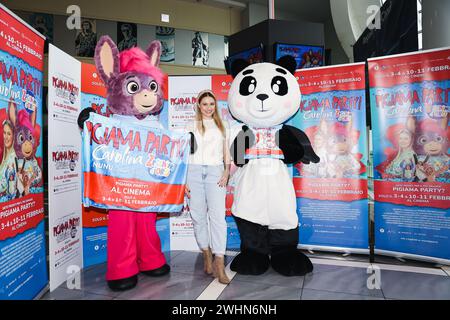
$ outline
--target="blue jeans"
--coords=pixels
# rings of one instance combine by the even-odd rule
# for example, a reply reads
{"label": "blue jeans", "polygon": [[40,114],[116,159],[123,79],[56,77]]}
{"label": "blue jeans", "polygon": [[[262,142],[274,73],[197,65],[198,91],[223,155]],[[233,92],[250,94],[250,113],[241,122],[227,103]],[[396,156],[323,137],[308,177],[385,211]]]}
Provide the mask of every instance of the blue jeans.
{"label": "blue jeans", "polygon": [[217,166],[195,165],[190,164],[188,168],[187,183],[190,190],[190,196],[189,206],[192,220],[193,220],[194,231],[197,243],[200,249],[204,250],[210,247],[213,253],[217,255],[224,255],[226,250],[227,228],[225,217],[225,207],[226,187],[220,187],[218,183],[224,171],[224,165]]}

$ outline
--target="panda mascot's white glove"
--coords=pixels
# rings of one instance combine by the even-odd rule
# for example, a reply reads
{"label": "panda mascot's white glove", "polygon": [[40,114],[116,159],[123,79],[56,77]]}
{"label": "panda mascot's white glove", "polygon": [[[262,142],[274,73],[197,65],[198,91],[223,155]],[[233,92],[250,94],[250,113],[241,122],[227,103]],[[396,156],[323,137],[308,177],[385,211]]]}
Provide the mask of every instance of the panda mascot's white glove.
{"label": "panda mascot's white glove", "polygon": [[296,66],[295,58],[285,55],[276,64],[262,63],[250,65],[243,60],[233,62],[231,69],[234,80],[229,91],[228,104],[232,116],[244,124],[242,129],[232,143],[230,153],[236,165],[240,167],[241,172],[235,187],[232,210],[241,238],[241,253],[235,257],[230,268],[240,274],[258,275],[265,272],[271,265],[275,271],[286,276],[300,276],[311,272],[313,267],[308,257],[297,249],[298,239],[298,218],[296,210],[296,194],[286,164],[293,164],[300,161],[306,164],[319,162],[320,158],[315,153],[308,138],[304,132],[292,126],[284,125],[298,110],[300,105],[301,93],[294,74]]}

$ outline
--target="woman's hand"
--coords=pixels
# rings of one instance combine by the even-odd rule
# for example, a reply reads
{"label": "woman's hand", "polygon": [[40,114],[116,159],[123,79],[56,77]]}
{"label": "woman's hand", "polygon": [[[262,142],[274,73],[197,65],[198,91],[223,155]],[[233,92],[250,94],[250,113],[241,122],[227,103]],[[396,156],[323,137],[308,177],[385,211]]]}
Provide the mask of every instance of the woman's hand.
{"label": "woman's hand", "polygon": [[221,187],[226,187],[228,183],[229,175],[230,175],[228,170],[225,170],[222,176],[218,182],[218,185]]}
{"label": "woman's hand", "polygon": [[185,188],[185,195],[186,195],[189,200],[190,198],[190,189],[188,185],[186,183]]}

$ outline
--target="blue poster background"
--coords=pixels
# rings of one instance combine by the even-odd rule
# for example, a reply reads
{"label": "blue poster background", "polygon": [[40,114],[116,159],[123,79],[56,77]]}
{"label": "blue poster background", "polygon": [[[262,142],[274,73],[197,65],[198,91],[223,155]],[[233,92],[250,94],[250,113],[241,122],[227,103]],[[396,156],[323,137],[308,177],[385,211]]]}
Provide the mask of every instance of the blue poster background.
{"label": "blue poster background", "polygon": [[[299,245],[310,246],[318,249],[322,247],[327,250],[331,248],[368,252],[369,242],[369,223],[367,189],[367,150],[365,98],[363,65],[345,65],[297,72],[302,93],[302,100],[300,110],[288,123],[304,131],[308,136],[315,151],[321,159],[321,163],[308,165],[298,164],[293,166],[293,178],[297,196],[297,211],[299,219]],[[334,149],[336,144],[348,144],[347,151],[342,155]],[[339,162],[343,164],[343,172],[337,170]],[[350,79],[350,81],[339,83],[343,79]],[[358,82],[351,80],[359,77]]]}

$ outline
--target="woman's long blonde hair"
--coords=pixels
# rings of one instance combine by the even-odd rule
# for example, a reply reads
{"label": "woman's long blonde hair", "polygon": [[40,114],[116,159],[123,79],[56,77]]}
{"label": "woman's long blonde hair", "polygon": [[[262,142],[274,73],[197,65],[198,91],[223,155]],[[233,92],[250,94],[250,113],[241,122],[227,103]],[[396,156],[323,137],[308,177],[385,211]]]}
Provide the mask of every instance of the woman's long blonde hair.
{"label": "woman's long blonde hair", "polygon": [[219,129],[224,137],[225,137],[225,127],[221,119],[218,111],[218,107],[217,100],[215,96],[212,91],[208,90],[207,90],[200,92],[197,98],[196,119],[196,125],[199,132],[203,135],[205,131],[204,123],[203,122],[203,117],[200,108],[200,104],[202,100],[206,97],[210,97],[214,99],[215,103],[215,109],[213,115],[213,119],[216,125]]}
{"label": "woman's long blonde hair", "polygon": [[[13,141],[11,146],[10,149],[13,150],[14,150],[14,127],[11,122],[10,120],[4,120],[2,124],[3,131],[5,126],[8,126],[10,129],[12,133],[12,137]],[[6,147],[6,145],[4,145],[3,148],[3,154],[2,158],[1,163],[4,163],[8,155],[8,151]],[[3,135],[3,132],[2,133]]]}

